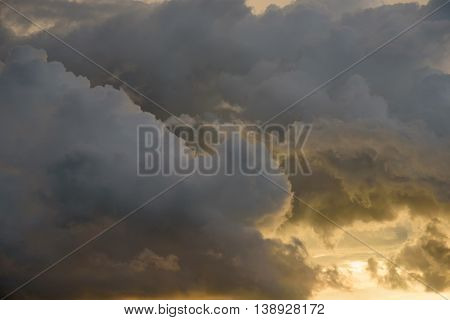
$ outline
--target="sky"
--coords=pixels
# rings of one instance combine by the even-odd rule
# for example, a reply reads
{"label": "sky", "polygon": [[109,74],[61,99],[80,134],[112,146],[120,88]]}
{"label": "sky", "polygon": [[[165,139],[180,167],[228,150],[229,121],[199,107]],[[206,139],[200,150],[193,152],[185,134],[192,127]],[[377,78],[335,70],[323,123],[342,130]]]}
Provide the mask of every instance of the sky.
{"label": "sky", "polygon": [[[278,1],[254,0],[80,1],[58,0],[9,0],[12,6],[112,73],[114,78],[7,8],[0,5],[0,295],[4,295],[154,195],[179,180],[176,174],[141,177],[136,175],[136,128],[141,125],[155,125],[161,133],[179,117],[194,125],[209,123],[227,124],[264,122],[444,2],[439,0],[417,2],[401,1],[320,0]],[[446,8],[273,121],[285,125],[297,123],[313,125],[304,150],[313,174],[269,176],[287,193],[257,176],[215,174],[209,177],[196,174],[95,242],[12,296],[17,299],[153,299],[157,298],[304,299],[439,299],[450,296],[450,167],[450,7]],[[172,116],[118,81],[117,77],[171,112]],[[177,145],[186,145],[182,138],[171,135]]]}

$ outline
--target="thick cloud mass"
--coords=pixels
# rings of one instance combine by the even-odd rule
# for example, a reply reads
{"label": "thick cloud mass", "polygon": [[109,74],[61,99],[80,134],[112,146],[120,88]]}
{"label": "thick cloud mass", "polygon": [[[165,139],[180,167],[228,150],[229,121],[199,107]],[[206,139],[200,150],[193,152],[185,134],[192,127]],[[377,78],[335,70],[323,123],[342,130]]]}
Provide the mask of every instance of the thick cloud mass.
{"label": "thick cloud mass", "polygon": [[[316,3],[298,1],[284,8],[272,6],[262,15],[254,16],[242,0],[179,0],[150,6],[142,3],[131,3],[127,8],[117,7],[117,13],[106,19],[81,23],[77,28],[56,26],[53,30],[63,35],[64,39],[149,96],[177,115],[184,114],[209,119],[228,119],[265,120],[412,23],[442,2],[434,0],[427,5],[409,4],[388,5],[364,10],[345,10],[349,14],[337,14],[337,10],[331,10],[327,1]],[[314,176],[291,178],[296,193],[333,216],[339,222],[345,224],[358,220],[366,221],[392,219],[398,210],[406,207],[419,214],[446,213],[448,198],[448,170],[442,167],[448,159],[450,87],[449,75],[436,68],[447,60],[450,19],[444,10],[386,48],[344,77],[308,99],[275,121],[289,122],[293,119],[317,124],[309,143]],[[27,38],[19,39],[47,49],[51,59],[62,61],[70,70],[88,77],[94,83],[114,83],[109,77],[60,44],[44,35],[36,34]],[[144,99],[129,93],[139,105],[163,118],[169,116]],[[81,21],[61,4],[58,13],[68,21]],[[435,163],[422,154],[434,148],[440,149]],[[294,216],[307,214],[304,209],[294,208]],[[81,11],[87,4],[78,4]],[[335,138],[339,129],[340,141]]]}
{"label": "thick cloud mass", "polygon": [[[155,6],[132,1],[125,8],[119,4],[69,4],[59,1],[57,6],[47,0],[40,0],[42,9],[36,10],[26,5],[27,1],[18,1],[17,5],[27,13],[41,19],[60,17],[65,23],[56,23],[51,30],[62,35],[65,40],[176,114],[186,113],[191,115],[217,113],[217,108],[223,103],[241,107],[244,113],[239,116],[252,120],[265,120],[385,41],[437,6],[439,1],[434,1],[428,5],[402,4],[357,11],[346,15],[337,15],[325,5],[299,1],[281,9],[275,6],[268,9],[264,15],[254,16],[242,0],[189,0],[169,1]],[[430,62],[448,58],[447,54],[449,22],[444,11],[395,42],[349,74],[353,80],[343,80],[313,96],[279,120],[295,118],[307,121],[322,117],[348,120],[358,118],[379,118],[382,114],[409,121],[425,121],[433,131],[441,133],[446,130],[443,124],[449,117],[441,108],[449,100],[433,90],[443,92],[446,79]],[[87,76],[96,83],[112,82],[109,77],[49,37],[38,33],[26,39],[19,39],[47,49],[50,59],[64,62],[70,71]],[[162,117],[168,116],[140,97],[133,98],[146,108]],[[105,12],[103,6],[111,7],[109,18],[102,18],[97,11]],[[369,102],[365,97],[369,87],[375,97]],[[429,103],[431,92],[433,100]]]}
{"label": "thick cloud mass", "polygon": [[[144,178],[136,178],[136,127],[141,124],[159,124],[150,114],[142,113],[125,94],[110,87],[89,88],[89,81],[67,72],[61,63],[47,63],[45,52],[19,46],[13,51],[0,75],[1,153],[0,174],[1,220],[1,275],[4,293],[46,265],[177,180],[177,176]],[[290,244],[264,239],[255,227],[258,220],[271,215],[277,215],[290,200],[284,193],[274,193],[272,185],[264,184],[255,189],[260,178],[239,176],[227,177],[221,175],[212,177],[195,176],[146,208],[141,213],[75,258],[23,291],[22,296],[60,298],[81,297],[120,297],[138,295],[155,296],[198,293],[249,297],[287,297],[305,298],[310,295],[316,272],[305,263],[303,250],[296,241]],[[288,180],[279,176],[273,177],[288,188]],[[47,285],[50,283],[65,283],[66,287]],[[245,198],[238,198],[236,194],[245,194]]]}
{"label": "thick cloud mass", "polygon": [[[423,217],[440,216],[447,221],[450,208],[450,175],[448,169],[450,158],[448,139],[438,137],[429,133],[421,126],[405,126],[399,123],[356,121],[350,124],[339,121],[323,121],[317,122],[308,144],[307,152],[314,172],[311,176],[298,176],[290,178],[294,190],[300,198],[327,215],[340,225],[351,225],[354,221],[379,222],[395,219],[400,212],[407,210],[412,217]],[[291,222],[310,220],[316,229],[326,237],[332,235],[328,232],[334,227],[300,202],[295,200]]]}
{"label": "thick cloud mass", "polygon": [[[263,14],[254,15],[243,0],[176,0],[153,4],[136,1],[116,1],[14,0],[12,4],[175,115],[198,121],[264,121],[441,4],[443,0],[432,0],[427,4],[407,3],[379,6],[372,1],[295,1],[285,7],[270,6]],[[118,90],[121,84],[1,5],[0,14],[0,72],[0,184],[1,232],[0,271],[5,288],[11,287],[120,216],[176,180],[176,176],[136,179],[136,125],[150,123],[160,125],[170,116],[130,90]],[[449,50],[450,5],[275,121],[285,124],[297,121],[314,124],[305,150],[313,172],[312,176],[276,177],[277,181],[340,225],[352,227],[355,223],[382,223],[396,219],[401,211],[416,219],[449,221],[450,159],[450,59]],[[295,240],[290,243],[264,238],[256,225],[265,219],[285,224],[278,231],[282,232],[300,224],[310,226],[330,245],[335,227],[298,201],[294,201],[259,177],[192,177],[132,220],[79,256],[77,262],[63,265],[48,277],[66,281],[71,290],[36,284],[23,295],[53,297],[62,293],[64,297],[193,294],[212,294],[239,297],[308,297],[320,282],[336,287],[347,287],[335,268],[324,270],[308,265],[301,243]],[[435,267],[438,260],[445,264],[447,244],[429,234],[415,244],[409,244],[398,256],[398,262],[443,290],[448,287],[448,275]],[[379,263],[371,259],[368,269],[383,285],[406,289],[409,283],[392,267],[383,275],[378,274]],[[47,50],[49,64],[44,52],[16,46],[26,44]],[[102,268],[101,278],[89,271]],[[428,265],[418,263],[426,257]]]}

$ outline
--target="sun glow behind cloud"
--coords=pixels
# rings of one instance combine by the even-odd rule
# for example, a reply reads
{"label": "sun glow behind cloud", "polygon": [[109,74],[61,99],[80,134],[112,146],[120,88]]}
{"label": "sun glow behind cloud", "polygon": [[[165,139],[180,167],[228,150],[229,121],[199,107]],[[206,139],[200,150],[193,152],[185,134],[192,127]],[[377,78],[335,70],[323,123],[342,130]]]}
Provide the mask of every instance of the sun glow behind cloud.
{"label": "sun glow behind cloud", "polygon": [[[378,6],[375,1],[355,7],[341,19],[329,10],[338,2],[328,1],[328,6],[289,7],[261,16],[269,2],[283,7],[288,1],[248,1],[260,16],[251,15],[241,1],[183,0],[156,8],[141,3],[105,0],[96,12],[94,2],[80,1],[79,13],[63,5],[57,11],[52,0],[49,11],[23,7],[74,46],[159,101],[193,123],[213,119],[247,121],[260,120],[288,104],[378,43],[422,13],[419,6],[396,6],[363,11],[361,8]],[[448,188],[450,177],[448,170],[448,57],[443,56],[448,46],[448,22],[442,17],[437,21],[431,20],[329,89],[322,91],[292,113],[286,121],[302,120],[315,122],[308,153],[315,170],[311,177],[281,177],[281,183],[365,242],[426,279],[448,279],[443,261],[449,245],[436,229],[439,224],[448,233]],[[197,180],[129,227],[119,233],[131,243],[125,248],[112,236],[116,251],[106,245],[93,248],[66,272],[52,274],[54,283],[70,274],[74,290],[62,294],[83,295],[76,277],[102,266],[101,280],[93,271],[88,286],[99,283],[92,291],[102,297],[158,297],[189,298],[252,297],[383,298],[440,298],[413,281],[408,281],[408,289],[388,288],[393,286],[383,259],[284,193],[261,180],[244,177],[233,179],[220,176]],[[20,251],[10,230],[19,230],[30,237],[25,245],[33,246],[38,235],[40,247],[53,242],[63,229],[77,241],[156,189],[169,182],[159,178],[148,184],[134,181],[135,163],[124,151],[134,155],[134,121],[170,120],[140,99],[109,86],[111,80],[14,17],[1,20],[14,36],[0,29],[5,65],[1,74],[0,107],[6,162],[0,165],[0,197],[8,194],[8,212],[13,212],[0,227],[10,249],[0,252],[0,261],[12,271],[16,259],[28,259],[26,248]],[[23,132],[8,129],[13,122],[35,129],[33,148],[22,150],[25,156],[15,159],[15,142]],[[34,222],[45,221],[45,237],[21,223],[24,212],[33,216]],[[18,172],[41,173],[33,179],[38,190],[45,190],[45,202]],[[47,63],[44,52],[22,47],[8,56],[13,44],[28,44],[45,49],[53,62]],[[26,210],[15,200],[16,190],[28,196]],[[42,160],[38,168],[29,168],[22,158]],[[61,294],[54,288],[36,287],[46,295]],[[367,271],[370,258],[376,258],[376,273]],[[46,151],[41,154],[26,153],[36,146]],[[59,255],[57,247],[46,255]],[[427,261],[426,269],[416,261]]]}

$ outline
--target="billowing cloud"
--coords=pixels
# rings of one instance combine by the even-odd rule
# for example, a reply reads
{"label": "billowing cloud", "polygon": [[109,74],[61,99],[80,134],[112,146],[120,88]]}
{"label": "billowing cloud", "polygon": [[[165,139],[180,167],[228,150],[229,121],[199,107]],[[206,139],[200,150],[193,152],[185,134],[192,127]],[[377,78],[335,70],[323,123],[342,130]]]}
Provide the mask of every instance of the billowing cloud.
{"label": "billowing cloud", "polygon": [[[165,2],[154,6],[133,3],[126,9],[120,8],[113,17],[65,33],[64,39],[174,113],[213,119],[230,117],[251,120],[265,120],[286,106],[438,5],[434,0],[427,5],[407,4],[388,5],[336,16],[336,12],[329,9],[326,0],[321,4],[299,1],[283,8],[273,7],[262,15],[254,16],[242,0],[226,1],[185,0]],[[448,75],[434,68],[434,62],[445,58],[449,22],[444,12],[426,21],[422,25],[392,44],[328,88],[319,92],[276,121],[296,120],[317,123],[309,143],[314,176],[290,179],[298,195],[328,213],[340,223],[346,224],[356,220],[364,221],[393,219],[400,208],[409,207],[413,213],[426,214],[447,211],[448,198],[446,190],[449,180],[443,165],[447,158],[449,88]],[[63,61],[70,70],[88,77],[94,83],[113,83],[109,77],[56,42],[38,35],[22,40],[47,49],[51,59]],[[138,104],[164,118],[169,116],[145,100],[130,93]],[[439,148],[437,163],[422,154],[430,149]],[[79,20],[68,11],[60,11],[66,20]]]}
{"label": "billowing cloud", "polygon": [[[0,75],[1,117],[1,159],[0,168],[2,249],[1,254],[3,294],[64,253],[82,242],[177,180],[177,176],[136,177],[136,126],[144,124],[162,125],[150,114],[141,112],[124,93],[107,86],[91,88],[88,80],[66,72],[62,64],[46,62],[46,52],[20,46],[13,51]],[[157,296],[198,292],[239,297],[308,297],[314,285],[315,270],[307,264],[305,253],[296,241],[288,244],[276,240],[264,239],[256,227],[259,220],[272,215],[278,216],[289,203],[289,195],[273,192],[273,187],[265,183],[255,188],[261,178],[237,175],[228,177],[222,175],[207,177],[195,175],[174,190],[149,206],[139,214],[76,257],[48,275],[53,283],[63,281],[67,286],[49,286],[47,281],[38,281],[21,293],[21,297],[121,297],[137,295]],[[279,183],[289,188],[287,178],[280,176],[273,176]],[[245,198],[239,198],[237,194],[246,194]]]}
{"label": "billowing cloud", "polygon": [[[60,4],[55,10],[54,4],[41,0],[41,10],[37,12],[23,1],[17,1],[18,7],[37,19],[46,19],[41,12],[64,19],[64,24],[50,28],[75,47],[176,114],[186,113],[192,115],[213,113],[223,103],[243,108],[242,117],[252,120],[265,120],[394,35],[436,6],[437,1],[425,6],[414,4],[402,4],[373,8],[335,17],[335,10],[326,10],[326,6],[299,1],[283,8],[274,7],[261,16],[254,16],[243,0],[223,1],[197,0],[167,1],[155,6],[132,1],[125,8],[119,4],[106,4],[118,8],[107,18],[101,18],[92,7],[104,13],[103,3]],[[437,15],[351,72],[348,76],[359,74],[350,81],[344,80],[312,97],[279,120],[295,119],[307,121],[317,118],[351,119],[363,116],[379,116],[383,109],[390,116],[406,121],[424,120],[435,131],[435,120],[445,121],[438,103],[435,107],[421,100],[427,94],[417,90],[422,84],[439,75],[439,71],[433,69],[433,63],[445,58],[449,21],[442,15]],[[35,34],[30,37],[16,39],[47,49],[51,60],[63,61],[70,71],[86,76],[95,83],[113,83],[109,77],[48,36]],[[163,118],[168,116],[140,97],[133,97],[140,105]],[[377,100],[367,104],[363,97],[369,89]],[[88,13],[79,18],[73,6]],[[436,82],[442,83],[443,78],[429,85],[442,90]],[[349,108],[349,93],[354,98]],[[430,116],[423,117],[425,109]],[[77,28],[69,27],[76,22]]]}
{"label": "billowing cloud", "polygon": [[[149,3],[137,1],[82,1],[18,0],[9,2],[177,116],[198,121],[264,121],[444,2],[396,3],[381,6],[371,1],[294,1],[288,6],[271,6],[256,16],[244,0],[184,0]],[[1,158],[0,173],[2,235],[10,241],[0,253],[7,288],[55,257],[176,180],[175,176],[138,179],[135,174],[135,127],[140,124],[162,125],[170,116],[130,90],[120,91],[118,82],[2,6],[0,10],[0,56],[6,65],[0,67]],[[312,176],[276,177],[278,182],[340,225],[347,227],[359,223],[382,223],[395,220],[402,211],[412,218],[448,221],[450,206],[449,137],[450,105],[449,44],[450,11],[448,7],[276,120],[284,124],[296,121],[314,124],[305,152],[313,170]],[[267,216],[280,223],[279,233],[295,230],[292,226],[309,225],[330,245],[336,228],[311,209],[257,177],[192,177],[119,230],[120,238],[101,241],[79,258],[79,264],[70,266],[69,280],[88,291],[63,292],[67,296],[117,296],[145,294],[153,297],[194,292],[245,297],[308,297],[319,282],[346,290],[350,287],[335,267],[317,268],[309,265],[297,233],[267,239],[256,225]],[[434,267],[439,262],[445,264],[444,240],[430,232],[415,244],[408,244],[398,257],[399,264],[417,272],[423,280],[447,289],[446,274]],[[380,262],[370,261],[370,273],[390,288],[408,289],[408,284],[394,267],[379,273]],[[43,291],[37,283],[27,294],[53,296],[61,289],[52,286]],[[88,269],[105,266],[104,278],[87,277]],[[51,62],[46,62],[46,53],[21,47],[8,54],[19,43],[45,49]],[[68,275],[55,271],[54,280]],[[418,264],[426,257],[427,265]]]}
{"label": "billowing cloud", "polygon": [[[310,176],[298,176],[290,178],[294,191],[300,198],[329,217],[342,226],[350,225],[356,221],[369,222],[394,220],[402,212],[406,211],[413,216],[430,217],[439,216],[443,219],[448,219],[449,207],[449,186],[450,178],[447,167],[450,157],[447,146],[447,140],[429,133],[420,126],[407,126],[394,122],[380,122],[354,121],[351,125],[338,121],[319,121],[314,127],[314,132],[308,142],[306,153],[310,161],[314,173]],[[294,200],[292,222],[310,220],[316,229],[325,236],[330,236],[329,231],[335,227],[299,201]]]}

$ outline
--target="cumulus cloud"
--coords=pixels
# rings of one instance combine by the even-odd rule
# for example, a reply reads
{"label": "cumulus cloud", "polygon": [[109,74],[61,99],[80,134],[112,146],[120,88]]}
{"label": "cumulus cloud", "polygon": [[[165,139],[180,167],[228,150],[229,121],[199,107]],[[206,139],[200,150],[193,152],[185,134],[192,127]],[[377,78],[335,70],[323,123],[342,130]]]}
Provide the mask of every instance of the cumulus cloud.
{"label": "cumulus cloud", "polygon": [[[350,225],[355,221],[368,222],[379,222],[393,220],[402,212],[406,211],[413,216],[427,217],[438,216],[446,220],[449,212],[449,188],[450,176],[446,168],[450,157],[447,139],[439,138],[418,126],[405,126],[399,123],[356,121],[350,124],[339,121],[318,121],[315,126],[305,150],[313,171],[313,175],[289,177],[294,191],[302,199],[331,218],[335,222],[343,226]],[[294,208],[290,218],[291,222],[310,221],[316,229],[326,237],[330,236],[329,231],[334,227],[301,202],[294,200]]]}
{"label": "cumulus cloud", "polygon": [[[47,63],[45,52],[19,46],[13,51],[0,75],[1,117],[1,163],[0,188],[2,249],[1,253],[3,293],[37,271],[178,179],[177,176],[136,177],[136,126],[143,124],[153,124],[164,128],[152,115],[140,111],[124,93],[107,86],[91,88],[88,80],[67,72],[61,63]],[[202,177],[195,175],[171,193],[157,200],[124,225],[48,276],[53,284],[62,280],[68,287],[48,285],[48,281],[37,282],[22,292],[22,297],[121,297],[144,294],[150,297],[176,293],[202,292],[240,297],[309,297],[314,284],[315,270],[307,264],[305,254],[295,241],[291,244],[263,238],[256,226],[259,220],[269,216],[277,216],[290,201],[289,195],[273,192],[273,187],[265,183],[256,188],[260,178],[237,175]],[[279,183],[289,188],[287,178],[280,176],[273,176]],[[220,258],[206,254],[212,251],[220,253]]]}
{"label": "cumulus cloud", "polygon": [[[265,120],[392,36],[436,6],[439,2],[433,2],[424,7],[414,4],[400,4],[383,6],[335,16],[337,11],[326,8],[332,2],[322,1],[323,5],[300,1],[283,8],[273,7],[262,15],[254,16],[243,0],[221,1],[192,0],[170,1],[152,5],[132,1],[126,6],[115,3],[107,3],[111,7],[117,6],[107,18],[102,18],[98,12],[103,12],[104,3],[60,3],[56,10],[52,1],[40,0],[42,9],[38,11],[26,5],[28,1],[18,1],[17,6],[40,19],[43,12],[50,12],[64,21],[63,25],[58,25],[51,29],[77,48],[176,114],[214,114],[218,107],[224,103],[242,108],[242,117],[252,120]],[[413,95],[426,96],[416,89],[438,73],[431,62],[440,59],[446,51],[449,21],[442,14],[431,19],[351,72],[346,79],[314,96],[280,120],[294,118],[307,121],[323,117],[349,120],[355,117],[378,117],[386,113],[393,117],[406,121],[426,121],[432,130],[438,130],[434,120],[444,119],[439,106],[435,107]],[[47,49],[51,60],[63,61],[70,71],[87,76],[93,83],[115,83],[110,78],[53,40],[39,34],[17,39]],[[140,97],[134,96],[136,102],[161,117],[168,116]],[[370,102],[364,99],[370,89],[373,94]],[[76,28],[67,28],[74,23],[78,24]],[[423,117],[425,109],[430,116]]]}
{"label": "cumulus cloud", "polygon": [[[167,2],[151,6],[134,3],[108,19],[65,33],[64,39],[176,114],[183,114],[208,119],[236,118],[250,120],[265,120],[343,68],[397,33],[440,3],[435,1],[423,6],[414,3],[388,5],[336,15],[329,2],[316,3],[297,1],[283,8],[271,7],[262,15],[254,16],[242,0],[226,1],[184,0]],[[297,195],[305,198],[343,224],[359,221],[394,219],[399,208],[409,208],[413,214],[428,214],[447,210],[448,175],[433,169],[447,161],[449,87],[447,74],[434,68],[432,62],[441,59],[447,45],[449,21],[444,11],[392,44],[328,88],[317,93],[276,121],[289,122],[293,120],[317,123],[308,144],[315,174],[311,177],[292,178],[291,182]],[[94,84],[115,82],[59,44],[38,34],[22,40],[47,49],[51,59],[63,61],[70,70],[88,77]],[[140,97],[129,93],[135,102],[163,118],[168,116]],[[430,145],[440,150],[436,164],[422,155],[430,152]],[[69,11],[59,13],[68,21],[77,20]],[[307,209],[294,208],[294,216],[307,214]]]}
{"label": "cumulus cloud", "polygon": [[[18,0],[10,2],[29,16],[175,114],[194,121],[264,121],[305,94],[442,3],[438,1],[377,6],[371,1],[345,1],[337,7],[334,1],[295,1],[284,7],[273,6],[256,16],[244,0],[182,0],[148,4],[140,1],[34,1]],[[7,63],[0,70],[2,153],[0,183],[2,203],[2,234],[12,242],[0,254],[0,262],[8,271],[21,264],[32,265],[12,277],[16,280],[85,237],[176,180],[176,176],[135,179],[135,127],[140,124],[164,125],[154,118],[170,121],[169,116],[135,93],[117,90],[121,85],[57,42],[37,30],[5,8],[0,8],[0,59]],[[447,70],[439,69],[448,58],[450,16],[448,7],[276,121],[287,123],[297,121],[313,123],[314,127],[306,148],[313,172],[312,176],[276,177],[277,181],[342,226],[350,226],[356,222],[383,222],[395,219],[401,211],[412,216],[448,220],[450,180],[449,163],[450,80]],[[255,226],[263,217],[275,218],[287,224],[309,224],[329,242],[335,228],[304,205],[279,192],[258,177],[217,177],[189,179],[171,196],[160,200],[142,214],[141,222],[123,228],[122,236],[135,245],[131,251],[116,239],[117,253],[100,244],[91,250],[96,259],[85,258],[86,266],[73,266],[73,279],[79,281],[90,266],[109,265],[104,279],[96,279],[100,291],[91,294],[125,295],[133,284],[136,292],[155,296],[175,292],[195,292],[224,293],[249,297],[307,297],[320,277],[331,286],[342,282],[332,268],[322,275],[307,264],[299,244],[264,238]],[[121,266],[141,265],[139,275],[120,277],[113,288],[106,278],[118,275]],[[406,287],[396,269],[389,269],[381,281]],[[443,241],[434,239],[427,248],[406,250],[418,260]],[[429,275],[400,254],[404,265],[418,269],[427,280],[442,279],[442,274],[434,271]],[[15,45],[26,43],[47,51],[49,62],[45,52],[19,48],[8,54]],[[151,270],[159,276],[147,283],[140,281]],[[19,234],[26,234],[26,246],[18,249]],[[74,242],[64,240],[54,245],[54,239],[61,239],[69,232]],[[48,288],[47,295],[58,293],[57,288]],[[74,290],[73,295],[89,293]],[[373,260],[371,271],[378,269]]]}

